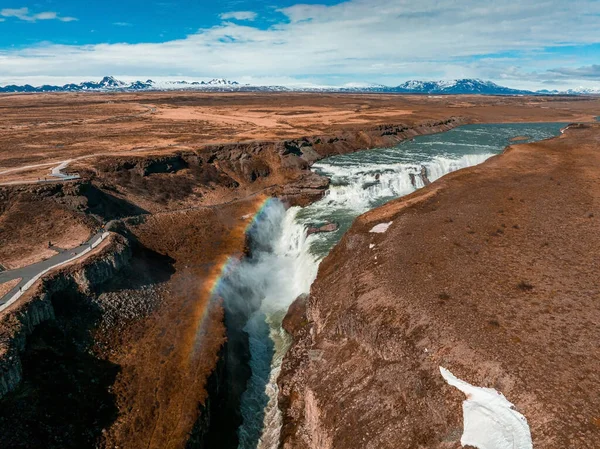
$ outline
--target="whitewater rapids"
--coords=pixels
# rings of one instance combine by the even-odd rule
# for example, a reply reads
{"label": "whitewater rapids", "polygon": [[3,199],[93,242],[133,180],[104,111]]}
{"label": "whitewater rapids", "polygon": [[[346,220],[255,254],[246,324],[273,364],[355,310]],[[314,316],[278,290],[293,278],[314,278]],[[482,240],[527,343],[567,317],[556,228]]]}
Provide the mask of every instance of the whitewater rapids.
{"label": "whitewater rapids", "polygon": [[[238,431],[240,449],[274,449],[278,448],[282,417],[277,403],[278,393],[277,379],[283,358],[291,342],[290,338],[282,328],[282,321],[290,305],[298,296],[309,293],[311,285],[316,277],[319,263],[350,226],[357,216],[392,199],[406,195],[452,171],[481,163],[504,148],[512,137],[523,135],[530,136],[531,141],[558,135],[563,124],[513,124],[509,125],[471,125],[433,136],[423,136],[394,148],[372,150],[328,158],[315,165],[312,169],[331,178],[331,187],[324,198],[305,208],[293,207],[287,210],[277,199],[270,200],[257,217],[249,232],[252,243],[252,257],[239,263],[227,278],[219,293],[229,304],[252,305],[256,306],[244,329],[249,335],[252,374],[241,400],[243,423]],[[338,231],[307,235],[307,228],[333,222],[339,225]]]}

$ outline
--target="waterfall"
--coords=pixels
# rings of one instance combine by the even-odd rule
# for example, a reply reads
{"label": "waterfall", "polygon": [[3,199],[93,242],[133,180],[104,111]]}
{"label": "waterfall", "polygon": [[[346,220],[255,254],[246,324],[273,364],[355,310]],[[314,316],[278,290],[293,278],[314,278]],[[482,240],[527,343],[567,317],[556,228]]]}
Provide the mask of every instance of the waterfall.
{"label": "waterfall", "polygon": [[[220,292],[227,302],[238,301],[242,304],[258,304],[257,310],[252,313],[244,329],[248,333],[251,357],[250,364],[252,374],[241,400],[241,413],[244,421],[238,431],[240,449],[275,449],[278,445],[282,419],[277,401],[278,395],[277,379],[283,358],[291,342],[290,338],[282,328],[282,321],[290,304],[300,295],[309,293],[310,287],[316,276],[321,257],[311,252],[311,245],[324,237],[316,234],[307,236],[306,228],[310,220],[340,208],[353,209],[352,218],[371,207],[380,199],[402,196],[424,185],[419,175],[424,165],[432,181],[446,173],[484,160],[491,155],[485,154],[452,160],[440,157],[424,164],[398,164],[391,166],[333,167],[320,164],[320,170],[335,172],[329,175],[345,180],[342,185],[334,186],[323,199],[304,209],[293,207],[286,211],[282,203],[273,199],[262,211],[249,233],[252,241],[252,258],[243,261],[230,273]],[[417,175],[415,185],[411,180],[410,174]],[[304,218],[298,215],[302,210]]]}
{"label": "waterfall", "polygon": [[219,295],[223,297],[228,308],[237,308],[255,304],[256,308],[243,329],[248,333],[251,357],[250,364],[252,374],[241,400],[242,427],[237,431],[242,449],[276,447],[281,423],[281,414],[277,405],[278,386],[276,382],[283,357],[290,343],[290,339],[281,326],[288,307],[297,297],[308,292],[316,276],[318,264],[317,259],[309,252],[309,243],[305,226],[295,218],[300,208],[296,207],[286,210],[279,200],[272,199],[262,210],[249,232],[252,248],[252,257],[242,261],[228,275],[219,290]]}
{"label": "waterfall", "polygon": [[330,207],[342,207],[352,209],[358,212],[364,212],[380,204],[382,200],[388,200],[406,195],[425,185],[420,172],[425,168],[429,181],[434,181],[444,175],[453,171],[481,163],[494,154],[489,153],[464,155],[455,159],[444,157],[434,157],[429,161],[418,164],[414,163],[380,164],[338,165],[323,163],[315,164],[315,168],[332,179],[332,186],[328,193],[325,203]]}
{"label": "waterfall", "polygon": [[[244,329],[249,334],[252,374],[241,400],[241,413],[244,421],[238,431],[241,449],[274,449],[278,447],[282,420],[277,401],[278,394],[277,379],[283,358],[290,344],[290,338],[280,326],[289,306],[299,295],[309,293],[321,260],[338,241],[357,216],[392,199],[406,195],[424,186],[423,171],[431,182],[450,172],[481,163],[504,148],[515,135],[528,135],[537,140],[557,135],[561,124],[511,124],[507,125],[469,125],[435,136],[423,136],[399,148],[379,149],[332,157],[315,164],[312,168],[332,179],[331,187],[324,198],[304,208],[293,207],[286,211],[281,202],[272,199],[262,210],[249,232],[252,242],[252,257],[239,263],[229,275],[218,292],[230,307],[251,307],[252,313]],[[338,231],[307,236],[307,227],[324,222],[336,222],[339,226]]]}

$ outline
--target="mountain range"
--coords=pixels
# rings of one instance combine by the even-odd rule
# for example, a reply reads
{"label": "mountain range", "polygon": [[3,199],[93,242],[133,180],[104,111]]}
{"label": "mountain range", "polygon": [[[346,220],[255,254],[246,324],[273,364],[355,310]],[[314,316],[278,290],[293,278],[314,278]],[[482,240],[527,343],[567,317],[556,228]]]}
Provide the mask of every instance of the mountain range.
{"label": "mountain range", "polygon": [[379,85],[335,87],[301,88],[278,86],[260,86],[244,84],[224,79],[213,79],[209,81],[154,81],[149,79],[145,81],[123,82],[111,76],[107,76],[98,82],[90,81],[77,84],[66,84],[61,86],[51,85],[33,86],[28,84],[24,85],[8,85],[0,88],[0,93],[30,93],[53,92],[100,92],[123,91],[154,91],[177,90],[212,91],[287,91],[377,93],[396,93],[438,95],[461,94],[502,95],[587,95],[600,94],[600,89],[581,88],[564,91],[552,90],[545,90],[533,91],[508,88],[489,81],[477,79],[461,79],[449,81],[427,81],[411,80],[394,87]]}

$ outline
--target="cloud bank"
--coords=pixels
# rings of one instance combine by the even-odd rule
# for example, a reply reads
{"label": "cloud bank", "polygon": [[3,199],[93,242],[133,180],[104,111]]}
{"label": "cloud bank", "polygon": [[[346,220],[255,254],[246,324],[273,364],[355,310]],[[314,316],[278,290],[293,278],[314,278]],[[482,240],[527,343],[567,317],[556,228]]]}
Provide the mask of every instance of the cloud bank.
{"label": "cloud bank", "polygon": [[[250,12],[225,13],[220,17],[225,21],[213,28],[201,29],[185,38],[162,43],[104,44],[77,46],[46,44],[24,49],[0,51],[0,63],[5,77],[64,76],[68,67],[71,76],[132,75],[144,74],[203,77],[307,79],[322,83],[361,81],[395,83],[410,78],[439,78],[480,77],[496,80],[515,87],[529,87],[555,80],[562,83],[599,81],[597,67],[582,59],[568,60],[548,49],[576,48],[600,43],[600,2],[593,0],[566,2],[562,0],[542,0],[537,2],[476,0],[425,0],[418,2],[403,0],[353,0],[335,5],[297,5],[279,10],[282,21],[265,29],[253,24],[231,22],[227,19],[251,21],[257,16]],[[26,11],[22,17],[33,17]]]}
{"label": "cloud bank", "polygon": [[[42,12],[35,14],[31,14],[27,7],[23,7],[15,9],[7,8],[0,10],[0,15],[4,18],[15,18],[24,21],[31,22],[35,22],[41,20],[58,20],[64,22],[70,22],[78,20],[73,17],[62,17],[58,15],[58,13],[50,11]],[[0,21],[4,21],[6,19],[0,19]]]}

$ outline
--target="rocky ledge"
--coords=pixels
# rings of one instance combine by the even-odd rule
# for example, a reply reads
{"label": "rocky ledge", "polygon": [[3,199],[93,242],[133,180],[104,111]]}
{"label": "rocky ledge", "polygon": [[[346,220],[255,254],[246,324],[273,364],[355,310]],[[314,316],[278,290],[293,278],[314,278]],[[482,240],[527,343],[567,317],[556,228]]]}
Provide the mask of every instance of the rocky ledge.
{"label": "rocky ledge", "polygon": [[[300,298],[291,309],[285,323],[295,340],[285,359],[279,381],[284,418],[282,448],[459,448],[463,427],[462,409],[463,393],[447,384],[440,372],[440,366],[473,385],[493,388],[504,395],[527,418],[534,448],[596,447],[600,438],[600,352],[600,293],[597,255],[600,251],[600,153],[598,149],[600,125],[573,126],[559,138],[528,145],[517,145],[479,166],[453,173],[408,197],[392,202],[360,217],[322,264],[308,299]],[[392,222],[385,233],[369,233],[376,224]]]}

